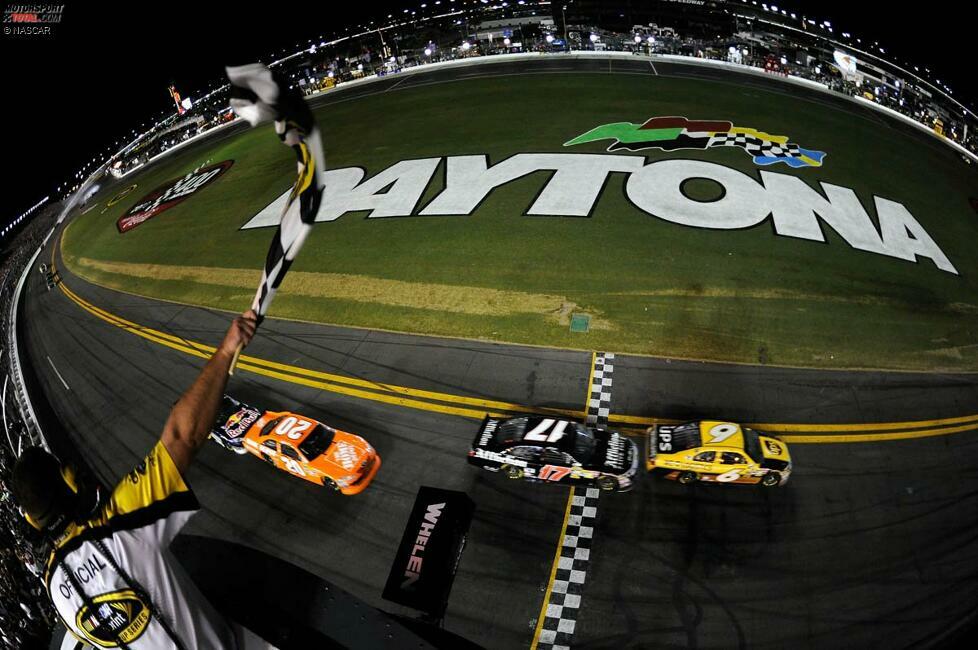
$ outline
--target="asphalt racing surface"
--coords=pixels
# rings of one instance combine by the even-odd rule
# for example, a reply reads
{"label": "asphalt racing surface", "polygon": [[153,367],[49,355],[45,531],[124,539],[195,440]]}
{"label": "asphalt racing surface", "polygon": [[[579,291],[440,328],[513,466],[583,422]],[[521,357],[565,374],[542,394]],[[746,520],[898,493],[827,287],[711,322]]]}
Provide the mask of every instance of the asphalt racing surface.
{"label": "asphalt racing surface", "polygon": [[[915,647],[931,645],[975,610],[978,598],[978,446],[978,401],[978,375],[814,371],[617,356],[611,402],[612,422],[636,434],[649,418],[717,417],[782,427],[796,466],[792,478],[782,490],[703,485],[690,488],[641,477],[632,493],[601,495],[573,644],[575,648],[700,648]],[[469,467],[464,459],[482,413],[548,409],[582,412],[588,399],[591,353],[421,337],[273,320],[265,321],[227,392],[259,408],[295,410],[366,437],[381,453],[384,464],[370,488],[356,497],[339,496],[208,443],[188,477],[203,506],[186,531],[241,542],[298,564],[388,612],[411,613],[379,598],[418,487],[426,485],[465,491],[477,506],[445,620],[445,627],[489,648],[520,648],[533,644],[567,510],[567,488],[515,482]],[[172,403],[194,378],[204,360],[192,354],[194,343],[217,345],[230,319],[226,313],[145,299],[91,285],[70,273],[55,256],[64,284],[48,292],[39,273],[32,273],[26,287],[22,343],[52,408],[103,481],[113,484],[155,444]],[[398,76],[327,95],[325,103],[417,84],[459,81],[474,75],[558,73],[573,70],[714,78],[786,90],[778,81],[691,66],[641,61],[576,61],[553,59]],[[851,103],[793,88],[801,97],[869,114]],[[50,261],[60,237],[54,235],[39,260]],[[902,125],[925,146],[940,145]]]}

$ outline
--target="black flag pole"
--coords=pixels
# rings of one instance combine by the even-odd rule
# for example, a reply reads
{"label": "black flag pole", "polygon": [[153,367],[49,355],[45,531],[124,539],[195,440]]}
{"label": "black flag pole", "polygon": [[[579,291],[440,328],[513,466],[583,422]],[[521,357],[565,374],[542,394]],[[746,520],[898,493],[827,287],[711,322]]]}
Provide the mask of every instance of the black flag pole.
{"label": "black flag pole", "polygon": [[[238,115],[254,126],[268,119],[274,119],[275,131],[282,142],[294,150],[297,160],[297,176],[285,206],[266,258],[261,280],[252,303],[259,325],[264,319],[272,300],[310,231],[320,206],[324,185],[323,181],[324,155],[320,131],[305,101],[297,91],[289,87],[286,81],[261,64],[256,63],[243,66],[228,67],[227,72],[231,85],[231,106]],[[229,372],[233,375],[242,347],[235,352]]]}

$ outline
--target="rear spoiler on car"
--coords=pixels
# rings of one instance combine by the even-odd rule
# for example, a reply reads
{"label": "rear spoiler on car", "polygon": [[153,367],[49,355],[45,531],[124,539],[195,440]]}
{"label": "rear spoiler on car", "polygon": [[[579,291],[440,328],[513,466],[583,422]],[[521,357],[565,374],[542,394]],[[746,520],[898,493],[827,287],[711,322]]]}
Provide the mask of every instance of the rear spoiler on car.
{"label": "rear spoiler on car", "polygon": [[493,418],[487,414],[484,418],[477,431],[472,443],[472,448],[476,449],[481,447],[485,448],[488,441],[486,435],[491,436],[500,421],[499,419]]}
{"label": "rear spoiler on car", "polygon": [[658,425],[654,425],[646,429],[646,458],[645,462],[647,471],[651,471],[653,468],[657,450],[656,442]]}

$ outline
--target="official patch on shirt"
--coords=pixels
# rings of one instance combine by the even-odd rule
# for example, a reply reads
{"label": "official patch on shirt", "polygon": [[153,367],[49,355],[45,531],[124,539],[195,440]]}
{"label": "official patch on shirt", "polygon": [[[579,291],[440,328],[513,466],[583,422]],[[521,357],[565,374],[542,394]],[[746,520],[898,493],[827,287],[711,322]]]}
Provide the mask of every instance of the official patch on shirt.
{"label": "official patch on shirt", "polygon": [[103,647],[118,647],[118,641],[128,644],[136,641],[146,629],[151,619],[150,609],[133,591],[128,589],[109,593],[91,598],[93,606],[83,605],[76,614],[76,625],[85,635],[89,641]]}

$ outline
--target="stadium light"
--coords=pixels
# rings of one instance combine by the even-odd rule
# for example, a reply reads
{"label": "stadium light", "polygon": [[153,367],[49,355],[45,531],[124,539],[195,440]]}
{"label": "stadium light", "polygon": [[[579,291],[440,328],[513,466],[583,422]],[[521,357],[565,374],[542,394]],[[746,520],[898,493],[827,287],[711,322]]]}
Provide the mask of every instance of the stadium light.
{"label": "stadium light", "polygon": [[430,57],[432,53],[432,51],[430,47],[426,47],[424,51],[425,56],[429,56]]}
{"label": "stadium light", "polygon": [[511,45],[511,41],[510,38],[506,37],[503,41],[504,45],[508,47],[509,46]]}
{"label": "stadium light", "polygon": [[654,36],[652,36],[650,35],[647,40],[648,44],[654,44],[655,42]]}
{"label": "stadium light", "polygon": [[635,43],[637,44],[641,42],[642,41],[642,37],[640,35],[636,34],[634,38]]}
{"label": "stadium light", "polygon": [[553,42],[554,40],[554,38],[552,34],[547,34],[545,38],[546,42],[549,44]]}
{"label": "stadium light", "polygon": [[464,40],[461,46],[461,47],[464,51],[468,51],[469,50],[471,46],[469,42]]}

